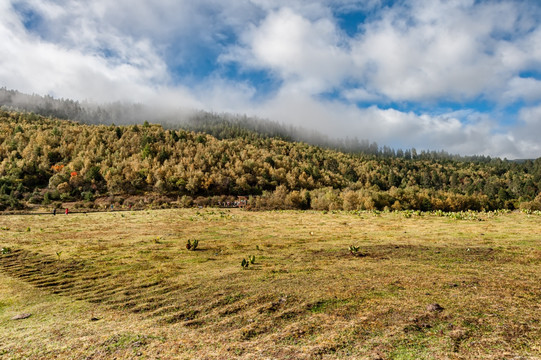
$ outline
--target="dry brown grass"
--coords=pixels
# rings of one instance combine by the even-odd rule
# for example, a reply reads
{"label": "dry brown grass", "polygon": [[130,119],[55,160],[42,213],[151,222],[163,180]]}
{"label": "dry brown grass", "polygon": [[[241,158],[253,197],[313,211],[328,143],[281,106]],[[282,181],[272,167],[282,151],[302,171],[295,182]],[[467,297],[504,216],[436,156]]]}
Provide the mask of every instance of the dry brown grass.
{"label": "dry brown grass", "polygon": [[[135,358],[158,359],[316,359],[538,359],[541,355],[541,229],[538,216],[518,213],[474,216],[483,220],[457,220],[431,215],[406,217],[400,213],[247,212],[238,210],[205,209],[201,210],[165,210],[93,214],[0,216],[0,247],[10,249],[0,257],[0,358],[17,359],[79,358],[84,359]],[[200,240],[197,251],[185,250],[188,238]],[[241,259],[254,255],[256,263],[242,270]],[[359,256],[353,256],[347,249],[352,244],[360,246]],[[22,313],[33,313],[29,319],[11,320],[12,316]],[[444,311],[427,311],[428,304],[439,303]]]}

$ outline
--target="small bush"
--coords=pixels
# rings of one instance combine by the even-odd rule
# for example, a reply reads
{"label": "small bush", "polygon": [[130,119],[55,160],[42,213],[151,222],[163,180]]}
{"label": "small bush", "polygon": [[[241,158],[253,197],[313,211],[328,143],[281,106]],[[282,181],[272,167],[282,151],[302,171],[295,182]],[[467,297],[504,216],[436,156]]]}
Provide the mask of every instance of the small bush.
{"label": "small bush", "polygon": [[366,256],[366,254],[360,251],[360,246],[350,245],[349,248],[350,253],[354,256],[358,257],[362,257]]}
{"label": "small bush", "polygon": [[358,253],[360,249],[360,247],[359,246],[351,245],[350,244],[349,249],[350,253],[354,255]]}
{"label": "small bush", "polygon": [[86,201],[93,201],[94,199],[94,195],[93,193],[89,191],[86,191],[81,193],[81,198]]}
{"label": "small bush", "polygon": [[29,198],[28,202],[32,204],[40,204],[42,203],[44,199],[42,198],[44,197],[39,194],[31,194],[33,195]]}
{"label": "small bush", "polygon": [[195,251],[197,249],[199,241],[196,239],[195,239],[192,241],[188,239],[186,244],[186,248],[191,251]]}

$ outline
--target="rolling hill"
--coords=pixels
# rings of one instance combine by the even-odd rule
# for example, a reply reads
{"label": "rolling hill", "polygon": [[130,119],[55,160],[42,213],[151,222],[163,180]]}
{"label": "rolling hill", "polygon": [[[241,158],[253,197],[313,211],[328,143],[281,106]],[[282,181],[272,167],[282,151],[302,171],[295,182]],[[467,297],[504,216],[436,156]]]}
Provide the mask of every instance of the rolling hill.
{"label": "rolling hill", "polygon": [[129,197],[137,197],[167,205],[185,206],[218,204],[241,195],[251,196],[251,206],[255,208],[288,208],[329,210],[386,209],[439,210],[446,211],[539,208],[541,204],[541,159],[518,162],[483,158],[478,161],[434,156],[429,153],[392,155],[350,153],[258,134],[254,131],[246,131],[220,139],[208,134],[180,129],[167,129],[160,125],[145,123],[141,125],[91,125],[23,112],[0,111],[0,199],[2,209],[15,209],[35,205],[59,204],[63,202],[80,202],[80,206],[91,207],[96,200],[108,198],[122,206]]}

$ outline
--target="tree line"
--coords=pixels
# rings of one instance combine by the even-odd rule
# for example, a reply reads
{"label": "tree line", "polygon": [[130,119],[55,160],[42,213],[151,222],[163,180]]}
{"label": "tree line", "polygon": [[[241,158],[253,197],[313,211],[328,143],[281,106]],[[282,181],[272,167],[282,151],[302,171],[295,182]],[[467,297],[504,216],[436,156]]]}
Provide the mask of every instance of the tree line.
{"label": "tree line", "polygon": [[265,119],[238,114],[216,113],[183,109],[166,108],[150,105],[116,102],[101,104],[86,102],[81,103],[70,99],[57,99],[51,96],[31,95],[22,93],[16,90],[9,90],[4,87],[0,89],[0,106],[5,110],[29,112],[49,117],[72,120],[88,124],[121,124],[126,125],[141,124],[145,121],[160,124],[166,129],[182,129],[209,134],[219,139],[227,139],[256,136],[268,138],[277,138],[288,141],[298,141],[343,152],[356,153],[381,157],[398,157],[408,159],[449,159],[467,161],[491,161],[490,157],[480,156],[471,156],[465,157],[443,151],[431,151],[411,149],[397,149],[387,146],[379,146],[376,142],[365,139],[360,140],[356,137],[339,139],[329,137],[315,130],[283,124]]}
{"label": "tree line", "polygon": [[348,153],[298,142],[287,141],[281,138],[259,136],[256,132],[220,138],[204,133],[181,129],[168,129],[156,124],[128,125],[91,125],[28,113],[1,110],[0,115],[0,209],[22,208],[31,204],[47,204],[63,201],[91,202],[110,195],[120,197],[158,195],[188,205],[194,203],[215,204],[227,197],[241,195],[252,196],[251,205],[261,208],[335,209],[390,209],[441,210],[445,211],[511,209],[520,207],[541,208],[541,159],[514,162],[498,159],[471,161],[424,157],[385,157],[359,153]]}

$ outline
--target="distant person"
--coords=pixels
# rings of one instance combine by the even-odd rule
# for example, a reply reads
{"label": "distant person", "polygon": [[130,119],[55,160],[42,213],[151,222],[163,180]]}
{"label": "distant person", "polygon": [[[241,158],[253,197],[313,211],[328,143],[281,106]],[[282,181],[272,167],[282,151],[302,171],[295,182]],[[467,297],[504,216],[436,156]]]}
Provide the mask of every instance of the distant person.
{"label": "distant person", "polygon": [[56,213],[56,208],[54,208],[53,210],[53,214],[55,217]]}
{"label": "distant person", "polygon": [[114,205],[112,204],[110,206],[112,212],[114,209]]}
{"label": "distant person", "polygon": [[65,214],[68,215],[69,211],[69,210],[67,207],[65,210]]}

